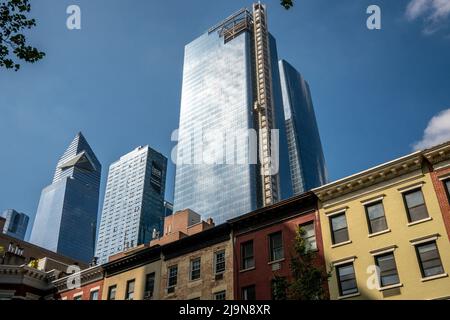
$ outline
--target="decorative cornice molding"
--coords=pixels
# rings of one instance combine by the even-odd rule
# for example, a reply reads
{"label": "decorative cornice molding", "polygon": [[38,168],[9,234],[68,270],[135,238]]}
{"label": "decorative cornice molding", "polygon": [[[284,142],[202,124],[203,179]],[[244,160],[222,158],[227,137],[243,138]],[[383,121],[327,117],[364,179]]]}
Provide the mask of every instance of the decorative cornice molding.
{"label": "decorative cornice molding", "polygon": [[420,169],[422,170],[423,158],[420,152],[416,152],[409,155],[353,175],[312,190],[321,201],[326,201],[360,190],[365,189],[374,185],[397,178]]}

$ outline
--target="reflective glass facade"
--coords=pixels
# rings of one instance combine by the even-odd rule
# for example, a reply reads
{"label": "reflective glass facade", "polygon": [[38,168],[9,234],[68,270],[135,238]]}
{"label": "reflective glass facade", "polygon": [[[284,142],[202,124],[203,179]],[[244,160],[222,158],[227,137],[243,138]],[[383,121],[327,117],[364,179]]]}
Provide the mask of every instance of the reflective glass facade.
{"label": "reflective glass facade", "polygon": [[[223,151],[225,158],[224,164],[196,164],[194,157],[199,153],[193,148],[195,141],[202,141],[202,133],[209,130],[216,130],[221,133],[237,133],[257,128],[254,110],[256,83],[256,73],[254,40],[252,28],[245,25],[252,25],[251,13],[242,10],[233,18],[229,18],[220,25],[216,26],[186,46],[185,55],[178,146],[178,154],[175,183],[174,206],[175,211],[189,208],[202,215],[203,219],[212,217],[217,224],[256,209],[262,205],[262,190],[259,166],[249,161],[249,143],[245,138],[236,144],[235,149],[230,151],[227,145]],[[281,200],[292,195],[287,144],[279,75],[276,43],[274,37],[269,35],[267,52],[269,52],[271,79],[269,79],[273,94],[274,128],[280,130],[280,158],[279,187]],[[235,164],[226,161],[229,152],[234,153]],[[186,165],[186,160],[192,163]],[[229,27],[233,23],[234,29]],[[226,143],[230,142],[226,136]]]}
{"label": "reflective glass facade", "polygon": [[124,156],[110,166],[104,201],[96,250],[96,256],[101,264],[107,262],[110,256],[141,244],[149,242],[155,229],[160,231],[165,212],[164,199],[166,176],[167,158],[147,146],[138,148]]}
{"label": "reflective glass facade", "polygon": [[20,213],[13,209],[9,209],[4,211],[2,215],[6,220],[4,227],[3,232],[8,235],[21,240],[24,240],[28,225],[29,218],[26,214]]}
{"label": "reflective glass facade", "polygon": [[[180,118],[178,149],[178,163],[188,161],[187,156],[193,163],[192,142],[203,130],[213,129],[224,130],[246,130],[253,127],[252,108],[253,98],[252,94],[251,37],[247,31],[227,43],[215,32],[205,34],[186,46],[183,79],[183,87]],[[217,224],[223,222],[228,218],[248,212],[257,208],[257,189],[255,183],[257,171],[256,165],[238,164],[218,164],[214,165],[200,164],[177,164],[174,200],[174,210],[177,211],[189,208],[207,218],[212,217]],[[246,145],[242,144],[238,146],[244,149],[237,153],[247,156]]]}
{"label": "reflective glass facade", "polygon": [[297,70],[284,60],[280,60],[279,64],[283,102],[287,133],[292,182],[294,194],[299,194],[325,184],[327,180],[327,176],[324,156],[311,96],[310,89],[308,84]]}
{"label": "reflective glass facade", "polygon": [[52,184],[43,190],[41,196],[30,239],[34,244],[86,263],[91,262],[94,253],[96,222],[97,218],[101,169],[101,165],[83,135],[79,132],[58,163]]}

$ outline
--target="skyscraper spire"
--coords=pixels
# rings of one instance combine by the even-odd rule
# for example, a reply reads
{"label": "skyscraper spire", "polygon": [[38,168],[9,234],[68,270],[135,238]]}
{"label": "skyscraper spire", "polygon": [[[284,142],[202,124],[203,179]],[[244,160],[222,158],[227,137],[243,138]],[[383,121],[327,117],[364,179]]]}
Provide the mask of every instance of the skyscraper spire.
{"label": "skyscraper spire", "polygon": [[101,170],[101,165],[82,133],[80,131],[72,141],[57,164],[52,184],[43,190],[41,196],[30,240],[32,243],[75,259],[89,263],[93,256],[95,239],[92,235],[93,225],[95,230],[97,217]]}

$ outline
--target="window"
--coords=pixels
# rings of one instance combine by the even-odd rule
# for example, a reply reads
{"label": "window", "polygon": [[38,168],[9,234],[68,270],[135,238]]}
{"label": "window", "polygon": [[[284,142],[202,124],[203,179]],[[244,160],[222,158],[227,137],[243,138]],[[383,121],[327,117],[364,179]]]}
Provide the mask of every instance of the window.
{"label": "window", "polygon": [[358,291],[355,273],[353,263],[342,265],[336,268],[337,275],[339,287],[340,295],[343,296],[354,294],[358,293]]}
{"label": "window", "polygon": [[387,223],[384,210],[383,204],[380,200],[380,202],[370,204],[365,206],[367,217],[369,228],[369,233],[372,234],[380,232],[388,229]]}
{"label": "window", "polygon": [[90,298],[88,299],[93,300],[98,300],[99,292],[99,290],[94,290],[90,292]]}
{"label": "window", "polygon": [[151,273],[146,275],[145,289],[144,298],[149,298],[153,297],[154,288],[155,280],[155,273]]}
{"label": "window", "polygon": [[349,239],[347,223],[345,213],[344,213],[330,217],[331,221],[332,236],[333,244],[337,244],[348,241]]}
{"label": "window", "polygon": [[177,282],[177,280],[178,266],[176,265],[171,267],[170,267],[168,271],[168,288],[176,286]]}
{"label": "window", "polygon": [[221,292],[214,293],[214,300],[226,300],[226,291],[219,291]]}
{"label": "window", "polygon": [[450,202],[450,178],[448,179],[447,179],[443,181],[446,192],[448,198],[449,204]]}
{"label": "window", "polygon": [[249,241],[242,244],[241,245],[241,254],[242,258],[241,265],[241,269],[244,270],[249,269],[254,267],[253,243],[253,241]]}
{"label": "window", "polygon": [[225,250],[223,250],[218,252],[217,253],[216,251],[214,261],[215,259],[215,274],[219,274],[225,272]]}
{"label": "window", "polygon": [[397,284],[400,282],[396,265],[394,254],[392,252],[385,254],[376,256],[375,259],[376,264],[379,268],[380,272],[380,287],[384,287]]}
{"label": "window", "polygon": [[248,286],[243,288],[242,291],[242,300],[256,300],[256,292],[255,287],[253,284],[252,286]]}
{"label": "window", "polygon": [[116,298],[116,296],[117,286],[115,285],[111,286],[110,286],[108,290],[108,300],[115,300]]}
{"label": "window", "polygon": [[308,245],[307,251],[308,250],[317,250],[317,246],[315,230],[315,226],[314,222],[312,222],[301,226],[302,230],[305,232],[304,237],[305,240]]}
{"label": "window", "polygon": [[74,295],[73,300],[79,301],[82,300],[82,294],[80,294],[75,296]]}
{"label": "window", "polygon": [[421,270],[422,276],[424,278],[442,274],[444,273],[444,271],[438,250],[437,246],[435,241],[422,244],[416,246],[416,250]]}
{"label": "window", "polygon": [[191,260],[190,267],[190,277],[191,281],[196,280],[200,278],[201,270],[201,258],[197,258],[193,260]]}
{"label": "window", "polygon": [[283,259],[284,256],[283,249],[282,232],[279,232],[269,235],[269,241],[270,257],[270,261],[277,261]]}
{"label": "window", "polygon": [[422,191],[421,189],[417,189],[403,194],[408,216],[409,223],[425,219],[429,217],[427,209],[425,203]]}
{"label": "window", "polygon": [[125,300],[133,300],[134,297],[135,281],[134,279],[127,282],[126,291]]}

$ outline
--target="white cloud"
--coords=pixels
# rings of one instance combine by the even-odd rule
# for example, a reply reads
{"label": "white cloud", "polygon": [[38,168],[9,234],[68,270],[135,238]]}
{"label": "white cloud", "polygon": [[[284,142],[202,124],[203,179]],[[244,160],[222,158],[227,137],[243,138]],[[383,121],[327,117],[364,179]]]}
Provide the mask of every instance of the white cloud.
{"label": "white cloud", "polygon": [[424,134],[422,140],[414,144],[414,150],[420,150],[425,149],[439,144],[450,140],[450,108],[441,112],[432,118],[428,124],[427,128],[425,129]]}
{"label": "white cloud", "polygon": [[425,26],[424,33],[426,34],[430,34],[434,33],[443,27],[447,19],[450,15],[450,0],[411,0],[407,7],[406,12],[406,17],[410,20],[414,20],[420,18],[424,19]]}

